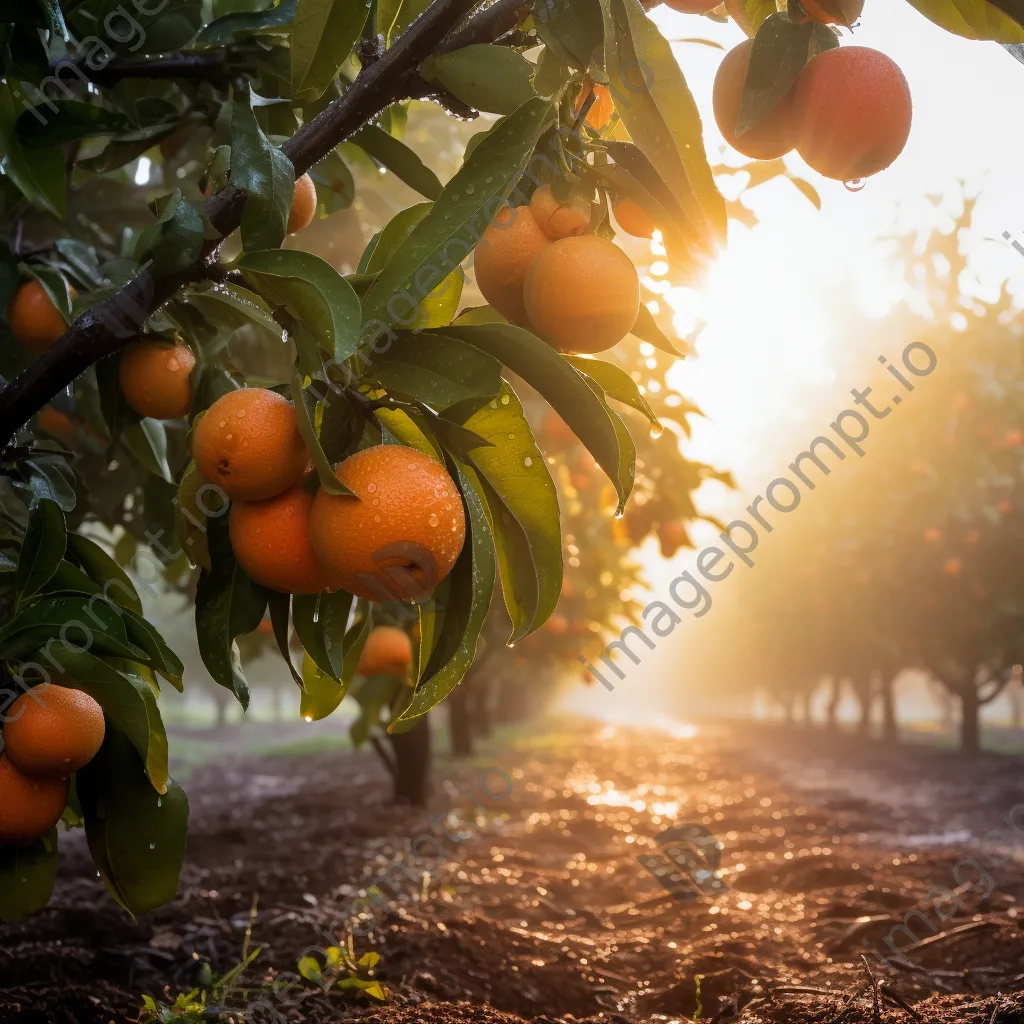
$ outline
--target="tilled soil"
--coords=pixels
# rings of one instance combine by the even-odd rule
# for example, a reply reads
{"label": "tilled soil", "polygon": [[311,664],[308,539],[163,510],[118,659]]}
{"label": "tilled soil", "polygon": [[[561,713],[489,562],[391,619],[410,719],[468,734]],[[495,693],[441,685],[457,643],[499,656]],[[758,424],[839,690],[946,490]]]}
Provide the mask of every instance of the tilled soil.
{"label": "tilled soil", "polygon": [[[130,921],[101,890],[79,834],[62,838],[61,880],[50,908],[25,923],[0,929],[0,1021],[101,1023],[136,1018],[143,992],[166,1000],[197,985],[207,962],[217,975],[239,962],[256,899],[251,941],[264,950],[223,1002],[255,1020],[335,1021],[356,1018],[363,1024],[512,1024],[519,1021],[633,1022],[694,1020],[839,1024],[908,1021],[1007,1024],[1024,1019],[1024,763],[1012,757],[964,760],[952,755],[752,726],[665,732],[563,721],[467,762],[441,762],[432,813],[388,805],[386,779],[371,753],[228,759],[200,770],[188,783],[193,812],[188,857],[176,903],[142,920]],[[334,989],[326,994],[292,974],[299,957],[343,938],[354,920],[356,954],[380,953],[375,975],[391,993],[386,1004]],[[376,882],[382,896],[358,917],[359,895]],[[674,844],[660,834],[677,825]]]}

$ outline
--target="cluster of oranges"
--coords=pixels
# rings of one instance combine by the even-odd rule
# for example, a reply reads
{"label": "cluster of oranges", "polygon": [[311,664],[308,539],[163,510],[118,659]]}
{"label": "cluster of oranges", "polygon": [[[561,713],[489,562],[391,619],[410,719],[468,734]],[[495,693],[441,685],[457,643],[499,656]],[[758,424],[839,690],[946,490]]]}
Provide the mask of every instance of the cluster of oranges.
{"label": "cluster of oranges", "polygon": [[608,239],[587,232],[591,221],[591,203],[579,198],[560,204],[546,185],[534,191],[529,205],[504,207],[489,225],[475,249],[474,260],[477,283],[487,302],[512,323],[531,328],[559,351],[593,353],[606,350],[622,340],[635,324],[640,300],[638,272],[625,252]]}
{"label": "cluster of oranges", "polygon": [[716,122],[726,141],[743,155],[755,159],[775,159],[795,149],[810,167],[827,178],[847,182],[857,181],[888,168],[901,153],[910,135],[912,103],[909,87],[900,67],[882,52],[863,46],[836,47],[819,53],[806,64],[789,90],[761,122],[739,135],[737,125],[754,42],[749,38],[729,52],[721,63],[714,82],[713,105]]}
{"label": "cluster of oranges", "polygon": [[71,776],[83,768],[95,757],[104,739],[105,725],[102,709],[94,699],[84,692],[65,686],[39,684],[28,691],[10,705],[2,733],[4,744],[0,759],[0,844],[29,844],[49,833],[60,819],[67,805]]}
{"label": "cluster of oranges", "polygon": [[333,495],[320,488],[315,494],[304,484],[311,473],[309,452],[300,434],[294,405],[280,394],[261,388],[247,388],[223,395],[196,421],[191,450],[202,477],[221,488],[230,500],[229,537],[237,561],[255,582],[280,592],[315,593],[342,588],[360,597],[376,600],[409,599],[429,593],[452,569],[465,541],[465,519],[460,493],[444,466],[421,452],[404,446],[382,445],[359,450],[336,467],[336,476],[352,495]]}

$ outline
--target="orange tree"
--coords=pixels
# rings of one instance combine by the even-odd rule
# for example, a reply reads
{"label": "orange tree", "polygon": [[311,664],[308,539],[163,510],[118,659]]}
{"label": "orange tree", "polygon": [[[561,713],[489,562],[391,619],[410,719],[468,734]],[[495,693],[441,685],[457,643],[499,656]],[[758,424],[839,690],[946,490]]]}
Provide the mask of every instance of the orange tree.
{"label": "orange tree", "polygon": [[[612,241],[611,206],[641,235],[656,226],[673,265],[694,268],[725,242],[726,209],[705,156],[698,112],[669,45],[637,0],[499,0],[476,12],[476,0],[278,0],[131,0],[32,0],[0,29],[0,210],[8,240],[0,254],[2,300],[0,616],[4,733],[19,723],[24,692],[61,726],[48,732],[64,776],[53,785],[1,756],[0,917],[15,918],[47,902],[56,868],[56,822],[84,825],[96,867],[115,897],[134,914],[171,899],[183,855],[188,801],[167,772],[167,742],[155,699],[161,681],[180,687],[183,666],[145,617],[142,595],[158,574],[186,586],[189,563],[201,570],[195,590],[197,640],[210,675],[245,705],[249,695],[236,644],[269,614],[283,655],[309,699],[340,695],[354,676],[378,605],[400,598],[415,602],[420,633],[413,677],[389,729],[407,729],[454,689],[473,661],[499,569],[513,643],[537,630],[560,600],[562,547],[556,491],[512,383],[525,382],[554,407],[611,482],[621,511],[635,481],[635,444],[610,402],[638,406],[637,382],[607,362],[566,356],[610,349],[628,333],[672,354],[676,350],[640,302],[636,271]],[[724,131],[739,144],[779,110],[772,149],[797,149],[824,175],[847,178],[877,172],[899,153],[907,126],[906,82],[885,57],[838,44],[846,0],[801,5],[739,0],[729,11],[754,40],[739,96],[727,80]],[[315,218],[352,203],[354,148],[424,196],[375,234],[350,274],[284,241]],[[410,101],[428,99],[461,118],[484,110],[500,117],[472,139],[459,169],[445,185],[400,138]],[[970,16],[929,0],[914,2],[953,31],[1020,43],[1024,33],[999,7],[981,2]],[[103,743],[81,767],[56,741],[76,734],[89,711],[61,691],[85,692],[104,710]],[[489,306],[459,313],[463,263],[475,248],[481,265],[503,252],[484,290]],[[292,628],[306,651],[306,673],[292,665],[287,644]],[[108,548],[140,548],[130,578]]]}

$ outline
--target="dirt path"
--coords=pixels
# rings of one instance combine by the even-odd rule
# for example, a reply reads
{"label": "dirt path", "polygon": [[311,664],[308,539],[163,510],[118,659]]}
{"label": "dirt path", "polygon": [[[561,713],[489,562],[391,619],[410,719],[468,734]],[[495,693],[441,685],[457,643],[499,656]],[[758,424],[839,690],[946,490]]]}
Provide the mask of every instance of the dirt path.
{"label": "dirt path", "polygon": [[[376,760],[366,753],[227,760],[196,771],[189,783],[193,828],[178,902],[150,917],[131,923],[106,897],[91,874],[80,835],[63,844],[61,883],[51,909],[19,926],[0,930],[0,1022],[103,1022],[134,1017],[141,993],[189,990],[207,960],[218,973],[238,962],[254,894],[260,899],[252,941],[266,947],[247,977],[251,986],[293,969],[300,955],[343,929],[375,880],[383,895],[357,923],[356,950],[381,953],[376,975],[394,994],[387,1006],[319,992],[281,977],[252,1019],[324,1022],[358,1018],[369,1024],[582,1020],[628,1022],[694,1019],[850,1024],[873,1021],[873,991],[886,1024],[912,1017],[870,984],[858,954],[867,955],[875,982],[884,981],[924,1022],[1024,1022],[1023,986],[1024,855],[993,867],[998,851],[983,838],[1024,796],[1024,766],[1015,758],[986,759],[967,766],[948,755],[870,747],[760,729],[706,730],[694,738],[563,722],[468,762],[440,764],[433,816],[387,805]],[[721,887],[704,869],[715,866],[710,834],[721,844]],[[667,846],[664,828],[693,825]],[[235,991],[227,1002],[239,1008],[255,997]]]}

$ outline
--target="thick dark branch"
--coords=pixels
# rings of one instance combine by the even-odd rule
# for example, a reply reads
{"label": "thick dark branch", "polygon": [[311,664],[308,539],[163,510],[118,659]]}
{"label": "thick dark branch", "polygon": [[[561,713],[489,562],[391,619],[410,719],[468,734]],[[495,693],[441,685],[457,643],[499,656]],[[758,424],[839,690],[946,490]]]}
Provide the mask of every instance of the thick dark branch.
{"label": "thick dark branch", "polygon": [[91,68],[85,59],[52,61],[49,68],[51,75],[59,76],[62,70],[72,65],[91,83],[101,86],[109,86],[129,78],[148,78],[157,79],[176,78],[193,82],[226,80],[228,72],[227,52],[223,49],[203,54],[184,54],[152,60],[112,60],[100,69]]}
{"label": "thick dark branch", "polygon": [[[346,92],[294,135],[282,148],[300,175],[391,104],[407,96],[418,65],[432,53],[468,42],[485,41],[489,32],[504,33],[514,10],[510,0],[499,0],[452,37],[451,32],[476,4],[478,0],[436,0],[390,49],[363,70]],[[160,279],[147,270],[100,305],[82,314],[55,345],[0,391],[0,451],[7,447],[20,427],[94,363],[129,343],[149,316],[186,283],[206,277],[208,265],[221,240],[208,242],[198,260],[184,273]],[[245,194],[230,185],[206,201],[206,212],[212,224],[225,237],[239,227]],[[516,2],[516,16],[526,4]]]}
{"label": "thick dark branch", "polygon": [[531,0],[497,0],[493,4],[467,23],[451,32],[445,39],[441,48],[442,52],[449,52],[473,44],[489,42],[497,39],[516,28],[531,5]]}

